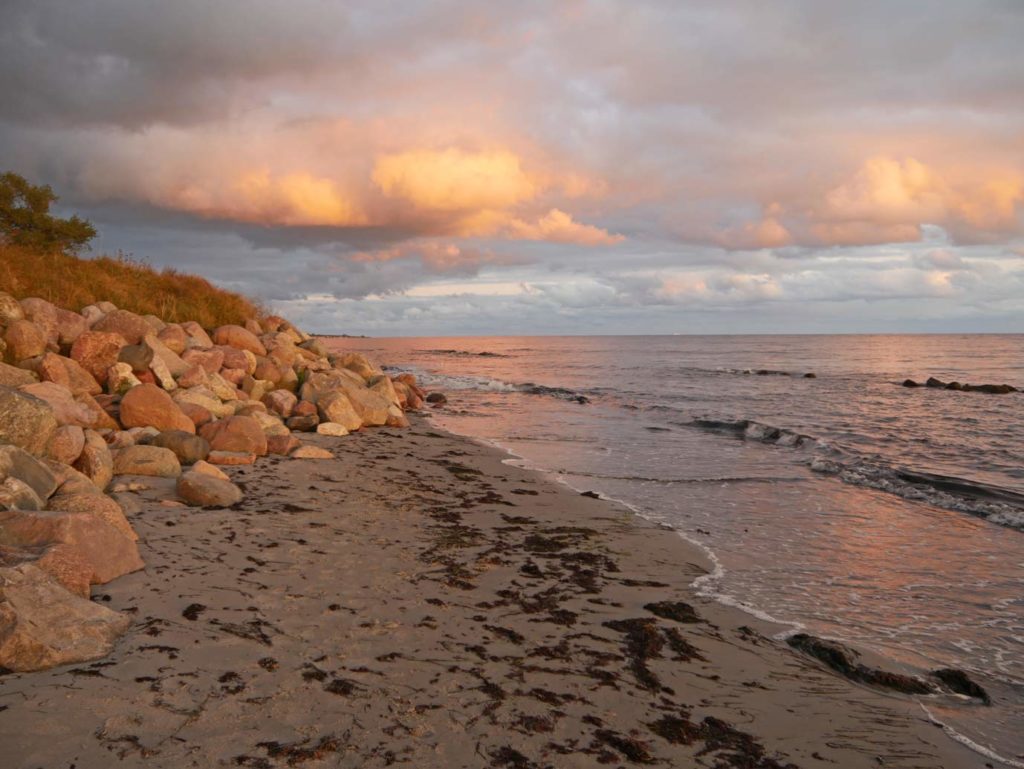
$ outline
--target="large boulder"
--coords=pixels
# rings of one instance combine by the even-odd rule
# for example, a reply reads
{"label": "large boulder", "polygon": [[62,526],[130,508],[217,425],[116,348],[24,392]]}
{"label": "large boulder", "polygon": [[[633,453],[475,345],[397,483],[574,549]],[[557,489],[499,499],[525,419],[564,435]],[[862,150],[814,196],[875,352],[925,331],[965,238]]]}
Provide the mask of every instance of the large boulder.
{"label": "large boulder", "polygon": [[60,543],[56,543],[47,546],[24,548],[15,548],[0,546],[0,569],[16,566],[25,563],[31,563],[50,576],[66,589],[72,593],[86,599],[90,597],[90,587],[91,567],[86,559],[75,547]]}
{"label": "large boulder", "polygon": [[120,406],[120,416],[122,425],[126,427],[142,427],[151,426],[161,430],[180,430],[195,434],[195,426],[166,392],[152,384],[141,384],[132,388],[123,396]]}
{"label": "large boulder", "polygon": [[358,430],[363,424],[363,416],[357,412],[351,400],[344,390],[340,389],[326,393],[320,397],[317,406],[320,418],[325,422],[341,424],[347,431]]}
{"label": "large boulder", "polygon": [[25,563],[9,568],[0,568],[0,666],[20,673],[101,658],[110,653],[117,638],[127,630],[131,621],[128,617],[72,593],[34,563]]}
{"label": "large boulder", "polygon": [[0,544],[12,547],[39,547],[58,542],[77,547],[91,567],[90,584],[104,584],[123,575],[144,568],[134,539],[92,512],[25,511],[16,510],[0,512]]}
{"label": "large boulder", "polygon": [[392,404],[382,396],[364,386],[358,385],[342,378],[339,382],[340,388],[344,391],[356,413],[361,417],[362,424],[366,426],[379,426],[387,424],[389,419],[389,408]]}
{"label": "large boulder", "polygon": [[225,325],[215,329],[212,338],[215,345],[226,345],[241,350],[247,350],[256,355],[263,356],[267,354],[266,349],[258,337],[250,331],[238,325]]}
{"label": "large boulder", "polygon": [[213,374],[218,373],[223,366],[225,361],[225,355],[223,351],[219,349],[189,349],[181,356],[184,362],[190,365],[196,365],[200,366],[209,374]]}
{"label": "large boulder", "polygon": [[234,408],[230,405],[224,403],[218,398],[208,388],[199,386],[185,390],[180,389],[175,391],[174,400],[180,405],[191,404],[201,407],[217,418],[223,418],[234,414]]}
{"label": "large boulder", "polygon": [[10,444],[21,447],[30,453],[38,456],[44,454],[51,438],[58,425],[52,410],[46,402],[29,394],[7,387],[0,386],[0,444]]}
{"label": "large boulder", "polygon": [[373,377],[384,373],[379,367],[372,363],[363,355],[357,352],[349,352],[347,353],[342,353],[334,357],[333,362],[335,367],[352,371],[358,374],[365,380],[371,379]]}
{"label": "large boulder", "polygon": [[183,360],[180,355],[162,342],[158,335],[150,334],[145,337],[143,344],[151,350],[155,359],[160,361],[163,367],[174,377],[178,377],[188,369],[190,365]]}
{"label": "large boulder", "polygon": [[143,317],[126,310],[115,310],[108,313],[92,326],[92,330],[102,332],[109,332],[121,335],[127,344],[132,345],[138,344],[149,334],[153,332],[152,328]]}
{"label": "large boulder", "polygon": [[293,410],[297,404],[298,400],[296,396],[288,390],[280,389],[266,393],[261,399],[270,411],[283,418],[291,416]]}
{"label": "large boulder", "polygon": [[39,510],[45,508],[45,501],[26,483],[14,477],[9,477],[0,481],[0,510]]}
{"label": "large boulder", "polygon": [[114,473],[113,466],[113,458],[108,446],[100,434],[91,430],[85,430],[85,444],[78,458],[73,464],[74,468],[86,476],[101,491],[105,489],[111,481]]}
{"label": "large boulder", "polygon": [[57,512],[80,513],[88,513],[103,521],[119,531],[133,541],[138,539],[137,535],[125,516],[123,510],[117,501],[107,495],[92,490],[67,494],[62,493],[55,496],[49,502],[48,509]]}
{"label": "large boulder", "polygon": [[80,335],[71,347],[70,357],[81,365],[100,385],[105,384],[108,370],[118,361],[119,352],[127,343],[121,334],[101,331],[94,329]]}
{"label": "large boulder", "polygon": [[94,395],[102,393],[102,389],[94,377],[75,360],[49,352],[35,360],[34,369],[42,381],[48,381],[63,385],[76,395],[83,393]]}
{"label": "large boulder", "polygon": [[194,321],[186,321],[180,324],[182,328],[189,337],[189,341],[188,346],[203,349],[208,349],[212,347],[214,343],[204,329],[199,324]]}
{"label": "large boulder", "polygon": [[0,479],[15,478],[27,484],[44,501],[54,494],[58,485],[57,478],[51,469],[45,464],[21,448],[11,445],[0,445]]}
{"label": "large boulder", "polygon": [[231,416],[203,426],[200,430],[200,434],[209,441],[212,451],[229,452],[249,453],[262,456],[267,454],[267,437],[260,424],[255,418],[248,416]]}
{"label": "large boulder", "polygon": [[4,336],[7,347],[6,356],[13,362],[19,362],[43,354],[47,349],[47,337],[43,330],[29,320],[24,319],[12,321],[7,327]]}
{"label": "large boulder", "polygon": [[144,445],[135,445],[118,450],[113,456],[113,467],[115,475],[138,475],[176,478],[182,473],[180,463],[174,452],[169,449],[158,446]]}
{"label": "large boulder", "polygon": [[154,355],[153,349],[147,344],[140,343],[123,346],[119,352],[118,361],[125,364],[129,365],[132,372],[144,372],[148,370],[153,359]]}
{"label": "large boulder", "polygon": [[239,487],[229,481],[215,477],[207,472],[199,472],[191,471],[182,475],[178,480],[176,489],[178,496],[190,505],[206,507],[228,507],[242,500],[243,495]]}
{"label": "large boulder", "polygon": [[48,404],[59,425],[78,425],[82,427],[94,427],[101,416],[87,405],[75,399],[74,395],[68,388],[54,382],[46,381],[23,386],[22,391],[42,400]]}
{"label": "large boulder", "polygon": [[206,459],[211,449],[209,442],[203,437],[188,432],[177,430],[163,432],[149,440],[149,445],[170,449],[176,456],[181,464],[192,464]]}

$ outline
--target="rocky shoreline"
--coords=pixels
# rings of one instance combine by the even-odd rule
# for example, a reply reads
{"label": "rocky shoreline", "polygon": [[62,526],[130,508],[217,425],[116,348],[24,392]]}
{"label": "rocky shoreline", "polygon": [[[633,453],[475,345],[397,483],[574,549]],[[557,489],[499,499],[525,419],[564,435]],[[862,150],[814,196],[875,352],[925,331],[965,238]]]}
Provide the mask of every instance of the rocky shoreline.
{"label": "rocky shoreline", "polygon": [[163,502],[166,506],[229,507],[243,502],[244,494],[221,467],[251,465],[269,455],[314,460],[332,456],[322,448],[304,444],[296,435],[314,433],[340,437],[369,426],[408,426],[405,411],[419,408],[425,397],[409,374],[392,379],[359,354],[329,355],[320,342],[279,317],[270,316],[208,330],[194,322],[168,323],[102,303],[73,312],[36,297],[19,300],[0,293],[0,545],[0,670],[29,671],[103,657],[128,626],[130,619],[90,600],[90,589],[144,568],[134,529],[117,498],[119,494],[145,489],[150,479],[172,479]]}

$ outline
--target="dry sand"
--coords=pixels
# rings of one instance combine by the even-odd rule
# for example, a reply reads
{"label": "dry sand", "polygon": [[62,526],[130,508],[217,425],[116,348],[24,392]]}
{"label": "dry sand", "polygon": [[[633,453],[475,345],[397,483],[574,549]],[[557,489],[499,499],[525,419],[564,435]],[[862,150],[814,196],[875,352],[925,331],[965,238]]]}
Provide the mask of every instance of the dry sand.
{"label": "dry sand", "polygon": [[0,768],[136,766],[161,767],[571,767],[656,765],[678,767],[981,767],[985,762],[943,735],[911,701],[856,687],[765,636],[769,629],[739,611],[696,597],[687,585],[707,567],[692,545],[608,502],[585,497],[528,471],[503,464],[504,454],[416,422],[411,431],[375,430],[341,439],[313,438],[334,451],[337,460],[264,459],[256,468],[231,468],[247,497],[233,510],[195,510],[160,506],[155,491],[141,493],[133,520],[148,569],[96,590],[96,600],[133,615],[135,624],[108,659],[44,673],[0,676]]}

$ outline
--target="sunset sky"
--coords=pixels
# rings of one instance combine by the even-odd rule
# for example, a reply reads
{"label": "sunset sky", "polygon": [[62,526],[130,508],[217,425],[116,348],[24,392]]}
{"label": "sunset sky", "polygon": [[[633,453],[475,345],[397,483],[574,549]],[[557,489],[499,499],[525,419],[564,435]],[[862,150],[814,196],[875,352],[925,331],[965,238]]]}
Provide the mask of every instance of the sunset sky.
{"label": "sunset sky", "polygon": [[262,299],[311,330],[390,335],[497,333],[665,333],[865,331],[1024,331],[1024,4],[1021,0],[582,2],[363,2],[206,0],[4,0],[0,9],[0,166],[53,185],[66,207],[93,219],[101,233],[96,252],[123,250],[153,263],[193,271]]}

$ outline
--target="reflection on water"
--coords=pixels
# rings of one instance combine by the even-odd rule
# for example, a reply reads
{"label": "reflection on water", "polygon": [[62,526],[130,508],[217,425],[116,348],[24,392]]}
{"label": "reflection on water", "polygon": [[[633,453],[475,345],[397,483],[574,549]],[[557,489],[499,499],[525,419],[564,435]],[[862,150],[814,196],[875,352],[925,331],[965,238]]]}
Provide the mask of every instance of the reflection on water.
{"label": "reflection on water", "polygon": [[[579,488],[594,489],[627,502],[648,517],[667,523],[713,551],[725,571],[704,587],[818,634],[839,637],[920,670],[961,666],[979,677],[996,699],[993,708],[963,707],[941,714],[972,739],[1007,754],[1021,753],[1019,734],[1024,728],[1024,532],[1007,527],[1024,521],[1023,394],[1000,396],[901,388],[904,377],[1024,384],[1024,339],[1018,336],[965,337],[716,337],[345,340],[339,344],[369,350],[385,363],[413,370],[449,393],[450,406],[436,416],[449,429],[494,441]],[[585,406],[569,399],[577,393],[591,400]],[[790,374],[756,374],[761,368]]]}

